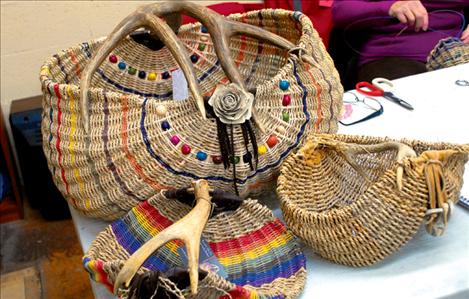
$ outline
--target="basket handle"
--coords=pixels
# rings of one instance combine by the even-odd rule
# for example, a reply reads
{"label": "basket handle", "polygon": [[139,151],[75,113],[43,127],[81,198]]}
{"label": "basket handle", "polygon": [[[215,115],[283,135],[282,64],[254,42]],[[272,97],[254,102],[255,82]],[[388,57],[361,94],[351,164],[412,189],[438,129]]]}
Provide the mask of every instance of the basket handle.
{"label": "basket handle", "polygon": [[399,191],[402,190],[402,180],[404,171],[401,163],[406,158],[417,156],[414,150],[409,146],[403,143],[397,142],[384,142],[377,144],[348,144],[344,145],[332,139],[327,137],[323,138],[312,138],[304,147],[300,149],[296,155],[297,158],[304,159],[306,163],[312,165],[316,164],[320,161],[321,157],[314,154],[320,144],[335,148],[341,153],[347,161],[355,170],[366,178],[368,178],[359,165],[356,164],[351,156],[353,155],[371,153],[377,153],[388,150],[393,149],[398,151],[396,158],[396,161],[400,164],[397,169],[396,174],[396,183]]}
{"label": "basket handle", "polygon": [[197,202],[194,208],[185,216],[173,224],[162,231],[147,242],[130,256],[119,273],[114,284],[114,293],[117,295],[119,288],[128,288],[134,276],[142,265],[155,251],[168,242],[178,239],[184,242],[187,248],[191,294],[196,294],[198,286],[198,273],[199,251],[201,236],[203,230],[208,220],[211,209],[211,198],[209,194],[209,186],[207,181],[203,180],[193,181],[193,189]]}
{"label": "basket handle", "polygon": [[[81,99],[80,108],[85,133],[89,132],[89,92],[92,76],[99,66],[121,40],[137,29],[143,27],[147,28],[165,44],[181,68],[187,80],[191,92],[194,96],[203,119],[206,118],[204,102],[189,56],[183,45],[174,32],[177,23],[173,26],[173,30],[160,17],[176,16],[183,13],[188,15],[198,20],[208,29],[213,41],[215,51],[219,59],[222,68],[231,82],[246,90],[245,84],[230,54],[229,40],[233,35],[242,34],[267,42],[291,52],[298,49],[294,44],[282,37],[268,31],[252,25],[230,20],[208,8],[191,2],[181,1],[174,1],[150,4],[142,6],[119,23],[113,31],[107,38],[85,69],[80,84],[80,95]],[[300,58],[310,64],[314,64],[312,57],[307,54],[302,54]],[[257,121],[255,108],[253,111],[254,122],[262,129]]]}

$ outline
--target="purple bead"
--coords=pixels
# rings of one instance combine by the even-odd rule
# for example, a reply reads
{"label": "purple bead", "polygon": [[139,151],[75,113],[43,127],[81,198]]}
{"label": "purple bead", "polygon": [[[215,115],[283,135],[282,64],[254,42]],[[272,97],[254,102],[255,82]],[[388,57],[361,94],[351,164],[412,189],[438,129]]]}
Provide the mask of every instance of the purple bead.
{"label": "purple bead", "polygon": [[170,139],[170,140],[173,145],[177,145],[180,141],[180,139],[177,135],[173,135]]}
{"label": "purple bead", "polygon": [[170,73],[166,71],[166,73],[165,71],[162,75],[162,78],[165,79],[165,80],[170,78]]}

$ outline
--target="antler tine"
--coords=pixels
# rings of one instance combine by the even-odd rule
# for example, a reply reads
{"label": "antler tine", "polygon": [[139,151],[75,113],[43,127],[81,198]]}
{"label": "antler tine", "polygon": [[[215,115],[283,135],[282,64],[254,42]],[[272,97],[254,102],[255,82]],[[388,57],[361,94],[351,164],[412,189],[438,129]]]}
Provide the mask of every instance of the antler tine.
{"label": "antler tine", "polygon": [[206,119],[206,112],[204,102],[191,61],[187,52],[183,45],[176,35],[164,21],[152,14],[145,14],[147,22],[146,24],[150,26],[170,51],[185,75],[187,81],[190,89],[196,101],[199,110],[203,119]]}
{"label": "antler tine", "polygon": [[[397,149],[398,151],[396,158],[396,162],[402,162],[403,159],[407,157],[415,157],[417,156],[415,152],[412,148],[405,144],[397,142],[384,142],[384,143],[368,145],[359,145],[353,146],[347,149],[347,154],[358,154],[376,152],[380,152],[391,149]],[[396,171],[396,183],[399,191],[402,190],[403,166],[399,165]]]}
{"label": "antler tine", "polygon": [[90,87],[93,74],[99,66],[110,53],[118,42],[130,33],[134,31],[142,26],[141,17],[141,13],[137,11],[131,14],[118,24],[117,26],[102,45],[85,69],[82,76],[80,84],[80,95],[81,99],[80,106],[82,122],[86,133],[89,133],[89,114],[88,110],[89,104],[88,92]]}
{"label": "antler tine", "polygon": [[[117,43],[130,33],[141,27],[149,27],[156,36],[165,43],[184,73],[190,89],[196,101],[198,108],[204,120],[206,117],[204,102],[193,68],[186,50],[169,25],[159,18],[152,14],[148,13],[149,7],[143,6],[123,20],[109,36],[100,48],[95,56],[88,65],[85,70],[81,82],[81,113],[85,131],[87,134],[89,131],[89,120],[88,107],[89,105],[88,92],[91,82],[92,76],[98,67],[114,48]],[[168,13],[164,15],[171,20],[171,24],[175,30],[180,18],[177,14]]]}
{"label": "antler tine", "polygon": [[192,294],[196,294],[198,286],[198,266],[200,242],[202,232],[209,217],[211,206],[211,199],[209,193],[209,186],[206,180],[200,180],[193,183],[194,191],[197,202],[195,207],[184,217],[169,227],[165,229],[148,241],[133,254],[124,265],[118,275],[114,284],[114,293],[116,294],[120,287],[128,288],[132,279],[142,265],[155,251],[168,242],[174,240],[179,239],[185,243],[188,255],[190,286]]}

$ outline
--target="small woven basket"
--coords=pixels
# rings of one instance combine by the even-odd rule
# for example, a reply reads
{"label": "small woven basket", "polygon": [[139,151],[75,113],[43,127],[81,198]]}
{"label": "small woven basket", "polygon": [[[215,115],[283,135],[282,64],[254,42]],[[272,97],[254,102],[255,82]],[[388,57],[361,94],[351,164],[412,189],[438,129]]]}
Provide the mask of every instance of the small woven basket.
{"label": "small woven basket", "polygon": [[305,241],[319,255],[336,263],[352,266],[366,266],[377,262],[396,251],[414,236],[421,225],[425,224],[428,232],[433,235],[440,235],[444,232],[451,210],[452,203],[457,202],[463,181],[464,165],[468,159],[469,145],[459,145],[406,140],[394,140],[386,138],[320,134],[310,139],[299,152],[287,158],[281,170],[277,190],[285,220],[291,230]]}
{"label": "small woven basket", "polygon": [[[301,13],[282,10],[267,9],[243,14],[234,14],[223,20],[263,29],[292,45],[290,51],[242,34],[234,36],[229,40],[229,57],[239,72],[239,78],[248,91],[255,93],[252,109],[258,115],[253,121],[263,125],[264,131],[253,124],[250,136],[244,130],[247,124],[231,125],[231,143],[221,140],[219,120],[209,113],[206,101],[207,115],[201,114],[199,103],[190,91],[186,99],[173,99],[173,91],[183,89],[173,86],[177,71],[182,70],[168,48],[150,49],[127,35],[97,68],[92,77],[89,92],[81,90],[89,99],[89,108],[80,109],[84,102],[79,88],[88,67],[94,63],[108,40],[97,40],[86,42],[58,53],[48,60],[41,69],[41,80],[44,96],[42,129],[44,150],[54,181],[64,196],[74,208],[88,216],[112,220],[122,216],[134,206],[156,194],[159,190],[187,186],[193,179],[207,179],[213,187],[228,191],[237,190],[242,197],[259,193],[275,183],[282,160],[312,132],[336,132],[343,91],[335,68],[309,18]],[[215,36],[211,36],[200,23],[183,25],[178,31],[177,37],[188,54],[201,95],[209,99],[220,87],[232,85],[215,50]],[[89,135],[85,129],[84,110],[89,114]],[[191,3],[173,1],[172,5],[188,5]],[[231,152],[219,144],[233,147]],[[308,63],[303,59],[307,56],[311,58]],[[223,153],[228,153],[229,158],[223,158]]]}
{"label": "small woven basket", "polygon": [[449,37],[440,41],[430,53],[427,59],[426,67],[428,71],[436,70],[462,64],[469,62],[469,46],[457,38]]}
{"label": "small woven basket", "polygon": [[[302,292],[306,279],[306,260],[296,240],[279,219],[275,218],[270,210],[253,200],[245,200],[236,210],[223,212],[210,218],[202,234],[202,242],[208,245],[200,252],[212,252],[216,262],[210,259],[204,265],[204,258],[200,258],[201,268],[209,272],[199,283],[199,292],[195,298],[218,298],[223,295],[228,296],[222,298],[238,298],[239,292],[250,298],[294,298]],[[117,276],[125,263],[136,250],[154,236],[189,212],[191,207],[177,200],[168,198],[162,192],[151,199],[132,209],[126,216],[114,222],[98,235],[83,259],[84,266],[94,280],[104,284],[112,291]],[[186,268],[183,256],[183,244],[178,241],[171,241],[155,252],[143,265],[139,272],[156,271],[167,272],[175,267]],[[193,299],[188,289],[180,289],[170,280],[160,278],[160,287],[167,288],[170,293],[176,297],[187,296]],[[125,299],[128,290],[121,289],[120,293]]]}

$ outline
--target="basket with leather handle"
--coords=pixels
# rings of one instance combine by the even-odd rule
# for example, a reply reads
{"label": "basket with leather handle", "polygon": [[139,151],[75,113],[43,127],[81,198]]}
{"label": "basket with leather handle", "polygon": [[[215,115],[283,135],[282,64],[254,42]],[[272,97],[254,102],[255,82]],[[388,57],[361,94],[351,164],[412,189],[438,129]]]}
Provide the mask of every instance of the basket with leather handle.
{"label": "basket with leather handle", "polygon": [[[41,80],[44,94],[42,131],[44,150],[55,182],[68,201],[77,209],[89,216],[114,219],[162,189],[186,186],[192,179],[207,179],[216,188],[238,192],[243,197],[273,187],[282,160],[311,132],[336,132],[341,106],[342,89],[337,72],[318,35],[307,16],[297,12],[269,9],[224,17],[206,8],[190,2],[174,1],[143,6],[123,20],[106,39],[87,42],[54,55],[41,69]],[[184,25],[177,30],[177,36],[160,17],[172,18],[180,13],[188,14],[204,23]],[[132,33],[141,27],[150,31]],[[177,22],[169,22],[176,31]]]}
{"label": "basket with leather handle", "polygon": [[[134,208],[124,217],[114,222],[98,235],[83,259],[83,264],[94,280],[104,284],[123,298],[160,298],[170,297],[211,298],[267,298],[293,298],[300,294],[306,281],[305,257],[294,237],[280,220],[275,218],[270,210],[253,200],[242,200],[235,195],[217,190],[209,191],[207,181],[202,180],[194,183],[193,188],[163,191]],[[191,209],[195,197],[195,207]]]}
{"label": "basket with leather handle", "polygon": [[435,48],[431,52],[427,58],[426,67],[428,71],[431,71],[467,63],[469,62],[469,45],[464,43],[461,39],[453,37],[449,37],[439,41]]}
{"label": "basket with leather handle", "polygon": [[443,143],[434,143],[412,140],[394,140],[386,138],[319,134],[310,139],[297,153],[287,158],[282,167],[277,190],[285,220],[291,230],[305,241],[319,255],[336,263],[353,266],[362,266],[374,264],[396,251],[414,236],[419,228],[424,224],[428,233],[438,236],[443,234],[448,223],[452,205],[458,200],[463,181],[464,164],[468,161],[469,145],[459,145]]}

